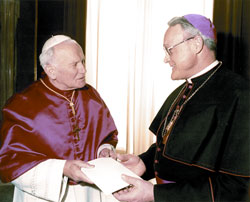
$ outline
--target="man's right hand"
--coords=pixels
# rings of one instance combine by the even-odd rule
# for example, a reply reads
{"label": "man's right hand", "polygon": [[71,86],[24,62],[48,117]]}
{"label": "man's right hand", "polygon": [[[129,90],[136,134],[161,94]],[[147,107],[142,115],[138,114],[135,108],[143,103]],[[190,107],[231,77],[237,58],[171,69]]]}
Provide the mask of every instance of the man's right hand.
{"label": "man's right hand", "polygon": [[138,156],[130,154],[117,154],[117,159],[126,167],[139,176],[141,176],[146,170],[145,164],[143,162]]}
{"label": "man's right hand", "polygon": [[76,182],[82,182],[80,181],[86,182],[92,184],[94,183],[81,171],[82,166],[83,167],[86,168],[90,168],[90,169],[94,167],[94,165],[92,165],[83,161],[79,160],[67,160],[64,166],[63,174]]}

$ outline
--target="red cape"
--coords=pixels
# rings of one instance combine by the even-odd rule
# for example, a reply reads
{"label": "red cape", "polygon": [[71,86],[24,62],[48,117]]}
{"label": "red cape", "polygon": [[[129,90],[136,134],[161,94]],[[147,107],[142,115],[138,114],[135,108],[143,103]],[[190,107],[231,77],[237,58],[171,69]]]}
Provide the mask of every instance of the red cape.
{"label": "red cape", "polygon": [[[40,81],[36,81],[24,91],[13,96],[7,103],[3,110],[3,123],[1,128],[0,157],[0,177],[3,182],[10,182],[41,162],[50,159],[77,159],[85,161],[91,160],[97,157],[97,150],[100,145],[104,143],[108,143],[116,146],[118,133],[112,117],[107,107],[96,90],[88,84],[81,89],[76,90],[73,101],[76,113],[76,118],[72,115],[72,110],[67,100],[57,95],[53,92],[47,89]],[[73,91],[62,91],[52,86],[47,77],[43,79],[49,87],[70,99]],[[73,131],[76,125],[80,128],[79,135],[79,141]]]}

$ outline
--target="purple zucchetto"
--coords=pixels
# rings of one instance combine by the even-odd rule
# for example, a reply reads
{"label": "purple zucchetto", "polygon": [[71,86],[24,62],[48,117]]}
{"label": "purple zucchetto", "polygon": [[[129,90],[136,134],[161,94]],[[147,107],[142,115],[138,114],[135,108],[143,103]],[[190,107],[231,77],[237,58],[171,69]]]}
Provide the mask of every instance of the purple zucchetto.
{"label": "purple zucchetto", "polygon": [[216,30],[214,25],[209,19],[204,16],[197,14],[190,14],[182,16],[191,24],[203,34],[203,35],[216,41],[217,39],[216,34]]}

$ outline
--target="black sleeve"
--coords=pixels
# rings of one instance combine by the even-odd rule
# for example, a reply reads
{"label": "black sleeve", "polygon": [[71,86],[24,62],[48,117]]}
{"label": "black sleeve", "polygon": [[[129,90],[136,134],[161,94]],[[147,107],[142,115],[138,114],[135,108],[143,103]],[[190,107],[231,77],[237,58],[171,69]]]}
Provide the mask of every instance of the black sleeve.
{"label": "black sleeve", "polygon": [[139,156],[142,160],[144,163],[146,167],[146,171],[141,177],[145,180],[149,180],[155,177],[154,172],[154,166],[153,168],[154,162],[155,152],[156,148],[156,144],[152,144],[149,149],[145,152],[139,155]]}
{"label": "black sleeve", "polygon": [[205,176],[201,178],[194,180],[190,181],[186,181],[179,183],[164,184],[154,185],[154,192],[155,202],[162,202],[167,201],[175,202],[179,201],[194,202],[214,202],[212,201],[221,202],[250,202],[249,193],[249,178],[246,178],[229,175],[223,174],[214,174],[210,176]]}

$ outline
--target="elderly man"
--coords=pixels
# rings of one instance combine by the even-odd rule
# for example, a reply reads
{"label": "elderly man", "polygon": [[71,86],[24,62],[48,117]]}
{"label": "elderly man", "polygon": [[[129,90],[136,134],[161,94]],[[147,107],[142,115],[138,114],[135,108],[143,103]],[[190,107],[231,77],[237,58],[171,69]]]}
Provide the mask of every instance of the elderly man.
{"label": "elderly man", "polygon": [[[215,52],[216,48],[216,34],[214,26],[208,18],[194,13],[180,17],[173,18],[170,22],[164,37],[164,46],[166,53],[165,60],[172,68],[171,78],[174,80],[185,79],[185,83],[180,86],[168,97],[151,124],[150,129],[157,137],[157,141],[144,153],[137,157],[133,155],[119,155],[118,157],[125,165],[143,178],[144,180],[123,176],[124,180],[133,186],[114,194],[116,198],[122,201],[153,201],[157,202],[178,201],[198,202],[211,201],[247,201],[248,195],[250,168],[250,118],[250,94],[249,81],[245,81],[238,75],[226,69],[221,62],[216,60]],[[147,181],[152,178],[156,178],[157,184],[153,184]]]}
{"label": "elderly man", "polygon": [[85,167],[89,168],[94,167],[85,162],[100,157],[115,156],[114,149],[117,143],[117,130],[108,108],[96,90],[85,82],[85,78],[86,70],[84,64],[84,55],[82,49],[78,43],[67,36],[61,35],[56,35],[47,40],[43,47],[40,57],[40,62],[46,74],[39,80],[35,82],[22,92],[14,95],[7,103],[3,110],[3,123],[1,129],[0,168],[0,177],[3,182],[11,182],[15,185],[14,202],[31,201],[67,201],[71,202],[82,201],[115,201],[114,196],[104,196],[94,185],[90,185],[91,181],[81,171],[81,167]]}

